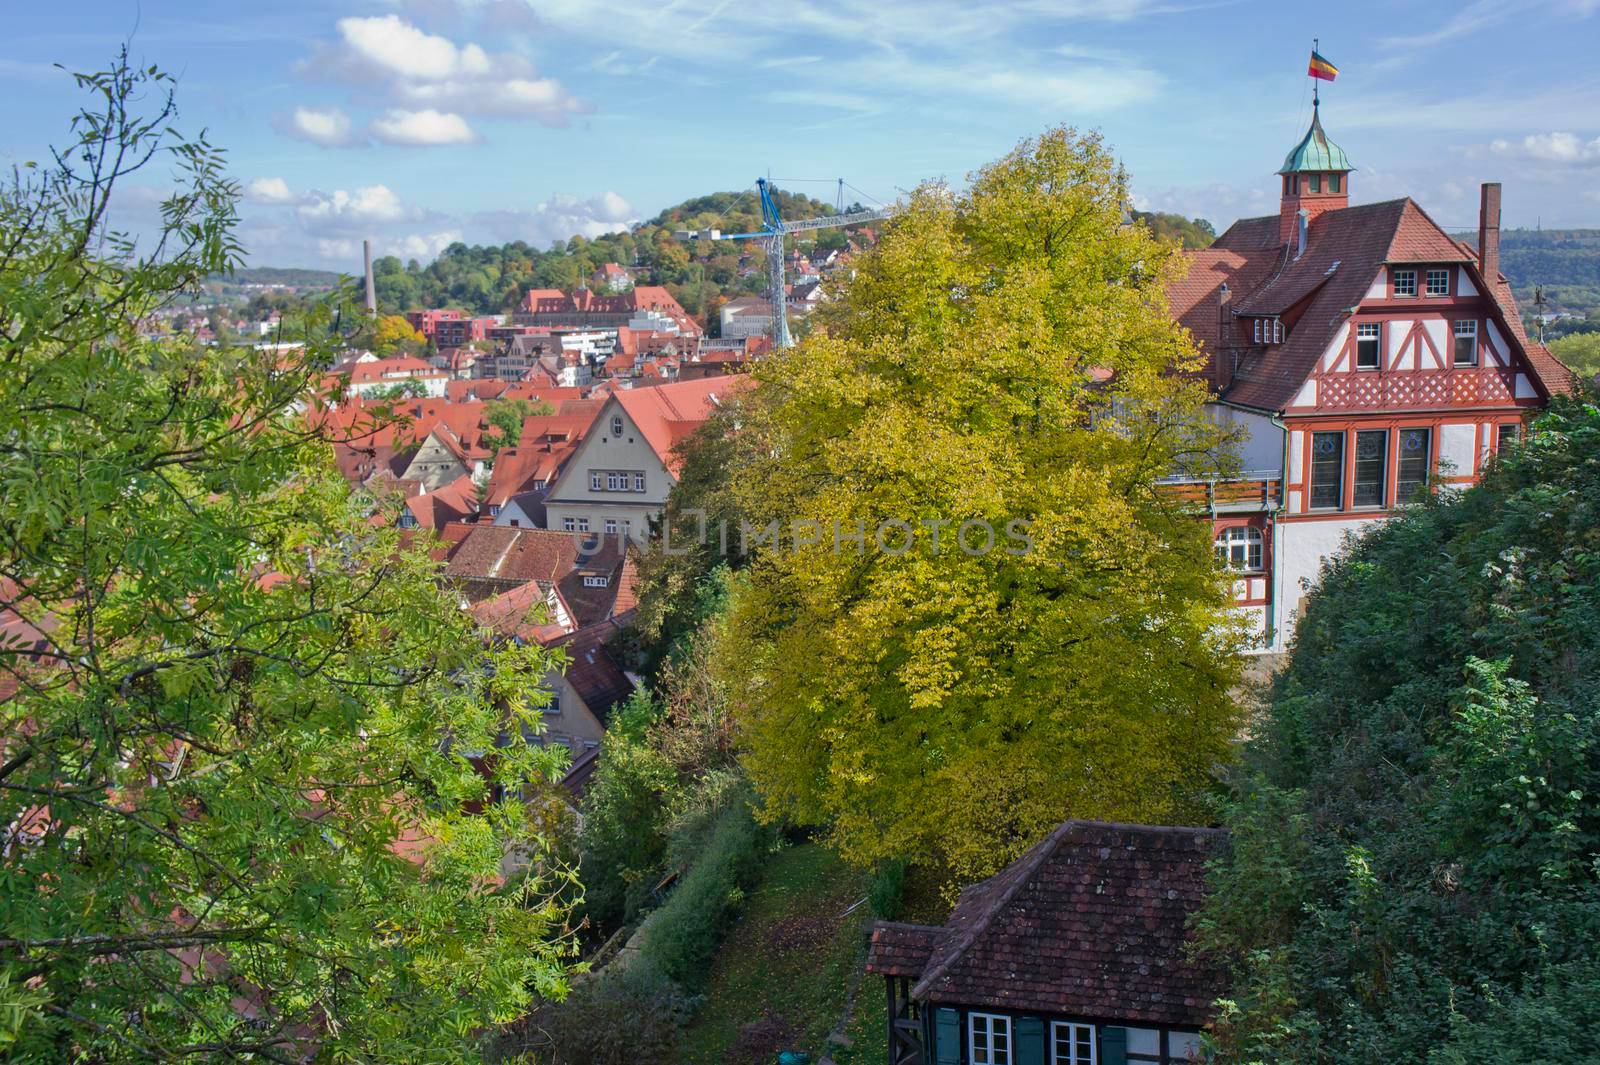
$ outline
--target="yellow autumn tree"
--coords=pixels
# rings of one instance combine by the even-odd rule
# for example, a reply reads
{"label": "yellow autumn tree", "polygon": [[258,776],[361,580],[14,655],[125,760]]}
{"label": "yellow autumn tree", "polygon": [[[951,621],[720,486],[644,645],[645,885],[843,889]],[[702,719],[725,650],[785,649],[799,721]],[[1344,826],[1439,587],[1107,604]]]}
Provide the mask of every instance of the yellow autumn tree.
{"label": "yellow autumn tree", "polygon": [[387,355],[413,351],[426,344],[426,338],[414,328],[403,315],[386,315],[378,318],[373,324],[372,346],[376,352]]}
{"label": "yellow autumn tree", "polygon": [[772,816],[828,825],[842,854],[863,865],[893,857],[939,863],[957,880],[991,874],[1066,817],[1176,823],[1199,818],[1196,794],[1228,752],[1236,727],[1237,635],[1226,614],[1226,588],[1212,562],[1208,527],[1157,485],[1171,472],[1214,467],[1227,445],[1204,415],[1196,349],[1167,313],[1163,287],[1183,268],[1176,249],[1126,218],[1127,180],[1098,137],[1056,128],[973,175],[967,192],[931,184],[918,189],[807,341],[757,366],[759,382],[740,413],[736,487],[754,554],[734,590],[726,655],[747,767]]}

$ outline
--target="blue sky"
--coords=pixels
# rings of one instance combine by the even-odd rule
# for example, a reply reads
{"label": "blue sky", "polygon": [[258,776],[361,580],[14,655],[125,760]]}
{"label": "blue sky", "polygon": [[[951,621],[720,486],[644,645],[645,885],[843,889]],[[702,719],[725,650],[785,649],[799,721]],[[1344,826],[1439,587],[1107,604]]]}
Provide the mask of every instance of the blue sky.
{"label": "blue sky", "polygon": [[[1412,195],[1446,226],[1474,228],[1478,182],[1504,181],[1506,225],[1600,226],[1600,79],[1592,45],[1600,38],[1600,0],[1271,4],[1168,0],[833,0],[785,5],[739,0],[279,0],[233,5],[156,0],[75,0],[13,7],[0,49],[0,160],[38,159],[77,105],[69,78],[50,64],[94,70],[126,39],[136,59],[178,73],[182,129],[209,128],[247,192],[242,233],[255,264],[359,268],[359,239],[370,235],[381,251],[427,259],[452,240],[537,242],[615,229],[696,193],[747,187],[759,173],[782,179],[839,177],[885,201],[929,177],[956,181],[1025,137],[1058,122],[1102,130],[1131,173],[1140,205],[1227,222],[1276,209],[1275,170],[1310,118],[1306,59],[1313,36],[1343,72],[1324,92],[1323,123],[1356,164],[1356,201]],[[144,174],[125,201],[131,219],[155,199],[160,175]],[[830,186],[789,182],[789,188],[832,199]]]}

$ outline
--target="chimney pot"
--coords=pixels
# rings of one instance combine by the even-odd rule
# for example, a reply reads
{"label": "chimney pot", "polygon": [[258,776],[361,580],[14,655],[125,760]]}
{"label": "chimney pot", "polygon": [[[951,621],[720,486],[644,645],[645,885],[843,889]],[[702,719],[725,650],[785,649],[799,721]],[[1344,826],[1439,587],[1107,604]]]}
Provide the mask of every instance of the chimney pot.
{"label": "chimney pot", "polygon": [[1480,272],[1486,284],[1493,286],[1499,277],[1499,254],[1501,199],[1501,184],[1497,182],[1486,182],[1481,185],[1480,219],[1478,245]]}

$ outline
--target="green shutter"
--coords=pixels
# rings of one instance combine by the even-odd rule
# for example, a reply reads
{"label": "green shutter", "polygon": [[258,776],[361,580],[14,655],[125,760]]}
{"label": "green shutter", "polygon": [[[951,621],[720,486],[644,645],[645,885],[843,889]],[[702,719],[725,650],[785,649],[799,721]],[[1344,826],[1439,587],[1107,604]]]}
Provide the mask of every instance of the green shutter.
{"label": "green shutter", "polygon": [[1045,1059],[1044,1025],[1041,1019],[1033,1017],[1020,1017],[1016,1023],[1017,1065],[1044,1065]]}
{"label": "green shutter", "polygon": [[1122,1027],[1107,1027],[1100,1028],[1101,1045],[1100,1056],[1100,1065],[1127,1065],[1127,1030]]}
{"label": "green shutter", "polygon": [[936,1030],[935,1037],[936,1060],[939,1065],[958,1065],[961,1059],[961,1026],[959,1013],[953,1009],[938,1008],[935,1013]]}

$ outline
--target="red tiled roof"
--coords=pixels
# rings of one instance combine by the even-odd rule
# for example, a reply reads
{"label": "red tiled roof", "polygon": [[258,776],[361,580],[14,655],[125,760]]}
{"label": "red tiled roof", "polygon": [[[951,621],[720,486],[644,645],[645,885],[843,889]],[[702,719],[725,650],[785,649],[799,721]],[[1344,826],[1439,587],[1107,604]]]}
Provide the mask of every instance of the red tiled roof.
{"label": "red tiled roof", "polygon": [[569,658],[563,674],[592,713],[604,724],[609,711],[632,692],[633,684],[612,656],[607,646],[620,630],[614,622],[608,620],[586,626],[549,644],[563,648]]}
{"label": "red tiled roof", "polygon": [[406,499],[405,506],[415,518],[419,527],[437,530],[451,523],[462,521],[476,512],[477,488],[470,474],[463,474],[455,480],[431,493],[411,496]]}
{"label": "red tiled roof", "polygon": [[[911,995],[917,1000],[1196,1028],[1210,1020],[1212,1002],[1225,990],[1221,971],[1188,958],[1187,920],[1204,899],[1204,865],[1226,837],[1222,830],[1068,821],[996,876],[965,889],[944,928],[878,924],[868,964],[869,971],[918,976]],[[925,964],[915,963],[926,947]]]}
{"label": "red tiled roof", "polygon": [[714,377],[618,391],[613,394],[658,457],[669,470],[676,471],[680,462],[673,453],[673,447],[705,422],[720,401],[736,389],[750,386],[747,378]]}
{"label": "red tiled roof", "polygon": [[[1418,205],[1408,198],[1325,211],[1309,222],[1306,251],[1296,260],[1277,238],[1278,216],[1242,220],[1231,227],[1207,250],[1189,253],[1191,273],[1168,292],[1173,312],[1214,358],[1221,347],[1217,294],[1224,280],[1230,285],[1232,314],[1295,315],[1294,325],[1282,344],[1249,349],[1240,360],[1236,374],[1221,397],[1228,402],[1260,410],[1281,411],[1291,402],[1348,316],[1347,310],[1360,304],[1380,269],[1390,262],[1457,262],[1476,268],[1476,256],[1449,237]],[[1570,378],[1526,340],[1509,286],[1498,280],[1490,289],[1508,326],[1526,352],[1530,364],[1546,391],[1560,391]]]}

